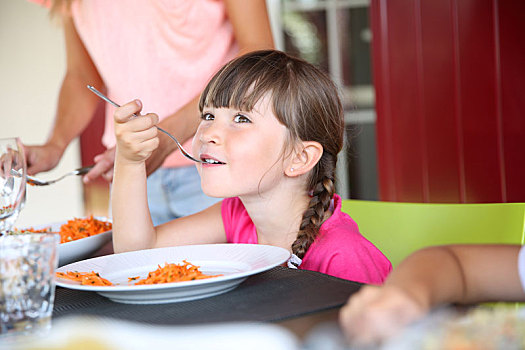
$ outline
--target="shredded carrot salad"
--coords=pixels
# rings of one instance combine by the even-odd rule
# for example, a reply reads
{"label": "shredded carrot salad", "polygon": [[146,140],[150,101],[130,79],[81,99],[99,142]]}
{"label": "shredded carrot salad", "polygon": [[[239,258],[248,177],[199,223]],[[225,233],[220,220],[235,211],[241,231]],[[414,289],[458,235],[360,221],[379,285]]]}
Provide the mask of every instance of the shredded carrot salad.
{"label": "shredded carrot salad", "polygon": [[107,286],[114,285],[110,281],[102,277],[97,273],[93,271],[91,272],[78,272],[68,271],[64,273],[62,272],[56,272],[57,277],[71,280],[81,282],[82,285]]}
{"label": "shredded carrot salad", "polygon": [[[164,267],[158,265],[158,269],[149,273],[147,278],[138,280],[141,276],[131,277],[128,278],[128,282],[139,280],[134,285],[139,285],[156,284],[187,281],[204,279],[214,277],[223,276],[221,275],[207,275],[202,273],[199,269],[200,266],[193,265],[185,260],[183,260],[183,264],[165,263]],[[78,272],[68,271],[66,272],[57,272],[56,275],[59,278],[69,279],[75,281],[81,282],[82,285],[107,286],[114,285],[109,281],[101,277],[97,272]]]}
{"label": "shredded carrot salad", "polygon": [[51,233],[51,227],[47,227],[42,229],[35,229],[31,227],[32,228],[26,228],[21,230],[15,229],[15,232],[18,233],[28,233],[26,232],[35,233]]}
{"label": "shredded carrot salad", "polygon": [[101,221],[93,218],[92,214],[89,218],[77,218],[70,220],[65,224],[62,225],[60,231],[61,243],[63,243],[87,237],[111,230],[112,226],[110,222]]}
{"label": "shredded carrot salad", "polygon": [[[75,218],[62,225],[59,232],[61,239],[61,243],[65,243],[83,238],[89,237],[101,233],[108,231],[112,229],[112,223],[94,219],[93,215],[86,218]],[[50,227],[39,229],[30,228],[22,230],[22,232],[44,233],[48,233],[52,232]]]}
{"label": "shredded carrot salad", "polygon": [[147,278],[139,280],[135,285],[154,284],[188,281],[203,279],[220,276],[222,275],[205,275],[199,270],[199,266],[194,265],[183,259],[183,264],[165,263],[165,267],[158,265],[158,269],[149,273]]}

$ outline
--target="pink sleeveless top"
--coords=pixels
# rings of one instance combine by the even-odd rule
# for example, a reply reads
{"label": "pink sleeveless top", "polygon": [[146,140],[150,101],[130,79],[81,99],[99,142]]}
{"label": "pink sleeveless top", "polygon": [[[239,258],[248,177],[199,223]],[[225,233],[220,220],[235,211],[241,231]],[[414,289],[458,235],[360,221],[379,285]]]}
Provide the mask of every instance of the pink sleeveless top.
{"label": "pink sleeveless top", "polygon": [[[158,114],[161,119],[175,112],[199,94],[216,71],[237,54],[237,48],[232,27],[227,18],[223,1],[211,0],[128,0],[124,1],[104,0],[75,0],[72,4],[71,10],[76,29],[107,87],[109,97],[118,103],[123,104],[137,98],[143,102],[143,113],[152,112]],[[103,140],[105,146],[110,147],[115,144],[113,121],[113,106],[106,104],[106,122]],[[192,164],[177,152],[175,152],[166,159],[164,166],[173,167]],[[184,145],[191,150],[191,140]]]}
{"label": "pink sleeveless top", "polygon": [[[345,213],[341,212],[341,198],[336,194],[334,198],[334,208],[332,216],[322,224],[319,234],[306,253],[298,269],[312,270],[353,281],[370,284],[381,284],[392,269],[391,263],[372,243],[362,236],[355,221]],[[243,204],[238,197],[223,200],[221,208],[223,222],[228,243],[245,243],[258,244],[258,239],[256,229]]]}

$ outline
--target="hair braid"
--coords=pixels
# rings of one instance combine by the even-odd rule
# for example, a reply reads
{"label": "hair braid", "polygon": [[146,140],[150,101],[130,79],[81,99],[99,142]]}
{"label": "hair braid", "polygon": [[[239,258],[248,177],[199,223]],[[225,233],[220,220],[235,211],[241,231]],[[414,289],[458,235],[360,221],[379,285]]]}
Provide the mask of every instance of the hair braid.
{"label": "hair braid", "polygon": [[326,214],[329,209],[331,201],[335,192],[335,169],[337,158],[329,153],[324,153],[318,165],[318,168],[311,180],[312,196],[308,208],[304,211],[297,238],[292,245],[292,250],[295,255],[302,259],[309,248],[317,236]]}

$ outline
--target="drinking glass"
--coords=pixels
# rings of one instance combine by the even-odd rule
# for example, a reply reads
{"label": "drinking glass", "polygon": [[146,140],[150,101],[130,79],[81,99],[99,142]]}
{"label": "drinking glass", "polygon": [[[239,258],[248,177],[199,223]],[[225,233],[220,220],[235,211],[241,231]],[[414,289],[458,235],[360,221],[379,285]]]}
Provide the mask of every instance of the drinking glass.
{"label": "drinking glass", "polygon": [[26,188],[26,165],[25,156],[22,144],[18,138],[4,138],[0,140],[0,236],[11,230],[25,202]]}
{"label": "drinking glass", "polygon": [[13,341],[20,338],[19,336],[45,334],[51,326],[51,316],[53,308],[55,291],[55,272],[58,262],[58,246],[61,238],[58,234],[46,233],[22,233],[20,234],[7,234],[0,237],[0,343],[7,341]]}

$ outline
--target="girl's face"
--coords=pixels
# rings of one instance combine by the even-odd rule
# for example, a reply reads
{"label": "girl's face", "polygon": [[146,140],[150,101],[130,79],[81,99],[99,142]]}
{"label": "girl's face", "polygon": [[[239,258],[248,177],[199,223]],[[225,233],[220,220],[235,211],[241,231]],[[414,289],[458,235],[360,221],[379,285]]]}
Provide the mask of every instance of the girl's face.
{"label": "girl's face", "polygon": [[283,149],[287,136],[287,128],[279,122],[273,113],[269,97],[259,100],[252,111],[246,112],[231,108],[204,108],[201,121],[193,142],[193,154],[203,160],[212,161],[208,164],[197,164],[201,179],[201,183],[204,193],[210,196],[225,198],[236,196],[262,195],[267,191],[278,186],[284,177],[284,168]]}

